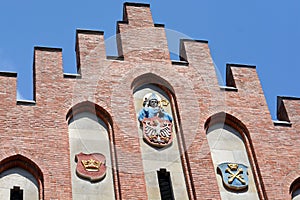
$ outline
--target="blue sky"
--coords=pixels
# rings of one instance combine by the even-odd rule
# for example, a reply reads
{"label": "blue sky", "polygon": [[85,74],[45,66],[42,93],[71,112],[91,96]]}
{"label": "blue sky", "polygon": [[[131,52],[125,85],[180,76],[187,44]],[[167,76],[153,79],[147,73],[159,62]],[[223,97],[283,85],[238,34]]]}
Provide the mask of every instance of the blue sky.
{"label": "blue sky", "polygon": [[[287,96],[300,97],[300,37],[300,0],[294,0],[283,1],[279,0],[267,0],[263,1],[255,0],[248,1],[234,0],[187,0],[183,1],[175,0],[151,1],[147,0],[141,1],[137,0],[133,2],[150,3],[153,16],[155,23],[163,23],[168,32],[177,32],[179,36],[191,38],[208,40],[213,59],[224,80],[225,63],[234,63],[256,65],[272,118],[276,119],[276,96]],[[32,100],[32,74],[33,52],[34,46],[58,47],[63,49],[63,57],[64,71],[70,73],[75,72],[75,35],[76,29],[83,29],[104,30],[106,40],[116,33],[116,21],[122,20],[123,5],[125,1],[119,0],[108,1],[90,0],[82,1],[76,0],[70,1],[54,0],[48,1],[28,0],[24,1],[16,0],[0,2],[0,24],[1,28],[0,39],[0,71],[18,71],[18,98]],[[114,48],[108,45],[108,54],[114,54]]]}

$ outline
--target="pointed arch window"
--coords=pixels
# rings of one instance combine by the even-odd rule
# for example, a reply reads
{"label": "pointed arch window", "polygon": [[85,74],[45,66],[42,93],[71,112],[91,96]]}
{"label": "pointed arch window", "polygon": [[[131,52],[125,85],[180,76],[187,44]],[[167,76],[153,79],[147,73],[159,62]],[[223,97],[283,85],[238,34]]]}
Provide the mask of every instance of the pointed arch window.
{"label": "pointed arch window", "polygon": [[23,156],[18,154],[7,158],[1,161],[0,164],[1,168],[0,169],[0,198],[4,197],[11,200],[36,200],[43,199],[43,175],[40,169],[37,165],[27,158]]}
{"label": "pointed arch window", "polygon": [[117,180],[115,171],[113,145],[111,119],[108,113],[99,106],[91,102],[87,101],[76,105],[68,112],[67,116],[69,135],[71,169],[72,187],[72,193],[73,199],[80,199],[97,197],[101,199],[115,199],[116,191],[116,182],[113,180]]}
{"label": "pointed arch window", "polygon": [[262,182],[257,175],[259,172],[254,161],[254,156],[249,139],[248,140],[249,135],[248,131],[241,121],[230,115],[222,112],[214,115],[208,119],[205,125],[207,138],[215,171],[220,192],[221,198],[239,199],[243,198],[252,199],[262,199],[261,197],[266,195],[258,192],[262,191]]}
{"label": "pointed arch window", "polygon": [[291,184],[290,189],[291,196],[292,200],[300,200],[300,177],[298,178]]}
{"label": "pointed arch window", "polygon": [[19,189],[21,188],[19,186],[15,186],[11,189],[10,190],[10,200],[23,200],[23,189]]}
{"label": "pointed arch window", "polygon": [[134,103],[136,114],[136,120],[137,124],[144,171],[147,191],[149,199],[189,199],[188,189],[187,191],[186,173],[183,169],[184,162],[181,159],[181,155],[178,130],[178,123],[174,90],[168,82],[155,74],[147,73],[136,78],[132,83]]}
{"label": "pointed arch window", "polygon": [[160,190],[161,198],[163,200],[174,200],[174,197],[172,185],[170,174],[166,169],[159,169],[161,170],[157,171],[158,181]]}

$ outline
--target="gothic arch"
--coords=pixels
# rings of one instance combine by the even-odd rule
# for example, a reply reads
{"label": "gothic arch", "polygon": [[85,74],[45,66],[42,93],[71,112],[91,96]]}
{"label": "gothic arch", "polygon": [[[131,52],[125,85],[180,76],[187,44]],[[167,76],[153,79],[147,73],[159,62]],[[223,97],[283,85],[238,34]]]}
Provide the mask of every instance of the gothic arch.
{"label": "gothic arch", "polygon": [[39,199],[44,199],[44,183],[43,174],[41,170],[38,166],[38,165],[33,162],[33,161],[22,155],[18,154],[11,156],[4,159],[0,161],[0,174],[11,169],[16,168],[20,168],[31,174],[36,180],[38,185],[38,191]]}
{"label": "gothic arch", "polygon": [[165,92],[171,92],[172,95],[174,95],[174,89],[169,82],[157,75],[152,73],[145,73],[147,74],[143,74],[135,78],[131,84],[131,88],[133,91],[134,92],[140,87],[144,85],[151,84],[157,85],[158,86],[164,88]]}
{"label": "gothic arch", "polygon": [[224,112],[220,112],[213,115],[206,120],[204,127],[206,130],[211,126],[218,123],[223,123],[228,125],[235,129],[240,133],[243,138],[244,142],[248,142],[245,140],[251,140],[250,137],[249,132],[244,123],[243,123],[238,119],[230,114]]}
{"label": "gothic arch", "polygon": [[106,125],[112,129],[113,128],[113,124],[112,119],[109,113],[102,107],[92,102],[88,101],[84,101],[75,105],[71,108],[70,108],[68,112],[67,111],[66,119],[69,123],[71,119],[76,115],[83,112],[88,112],[92,114],[94,114],[102,120]]}
{"label": "gothic arch", "polygon": [[[170,102],[171,106],[172,113],[174,118],[174,126],[175,130],[178,135],[178,136],[183,137],[181,134],[179,126],[180,122],[178,107],[176,99],[175,91],[172,85],[166,80],[160,76],[153,73],[146,73],[137,77],[133,80],[131,84],[131,88],[134,94],[139,90],[144,89],[144,87],[148,85],[152,85],[163,91]],[[179,143],[181,142],[179,139]]]}
{"label": "gothic arch", "polygon": [[173,190],[175,199],[190,199],[192,187],[190,183],[190,177],[188,173],[186,159],[183,148],[184,147],[183,140],[183,136],[180,130],[179,123],[180,125],[180,120],[176,98],[175,91],[172,85],[166,80],[160,76],[153,73],[145,73],[132,80],[131,87],[133,94],[136,113],[138,117],[140,112],[144,107],[145,99],[148,95],[152,96],[153,95],[161,98],[161,100],[166,100],[170,103],[166,106],[162,106],[167,113],[171,115],[173,127],[174,140],[169,146],[158,148],[153,144],[148,144],[143,135],[143,127],[139,125],[140,146],[142,154],[147,191],[150,196],[155,199],[164,198],[158,194],[163,194],[158,190],[163,188],[159,186],[157,174],[162,170],[169,174],[172,180]]}
{"label": "gothic arch", "polygon": [[293,200],[294,198],[295,200],[299,198],[300,200],[300,177],[299,177],[293,181],[290,187],[290,191],[289,191]]}
{"label": "gothic arch", "polygon": [[[96,191],[102,188],[102,195],[106,195],[111,196],[111,198],[119,199],[119,195],[120,195],[118,190],[119,186],[116,159],[116,154],[114,142],[113,122],[110,114],[102,107],[92,102],[88,101],[84,101],[75,105],[69,109],[66,115],[66,119],[69,125],[69,134],[71,157],[71,163],[72,173],[72,179],[78,179],[71,182],[73,184],[79,181],[82,186],[88,184],[88,181],[81,179],[74,174],[75,169],[74,164],[74,155],[77,150],[76,154],[85,149],[79,150],[77,145],[72,145],[72,134],[75,134],[70,129],[72,127],[72,123],[83,123],[79,122],[84,118],[89,119],[84,123],[88,123],[84,125],[87,130],[83,130],[82,135],[88,134],[89,136],[99,138],[92,141],[98,143],[89,149],[92,152],[84,152],[87,153],[101,153],[105,152],[106,162],[107,168],[106,170],[107,174],[103,180],[96,182],[91,183],[90,186],[94,188],[93,191]],[[89,131],[90,125],[94,126],[95,129]],[[111,184],[113,188],[107,189]],[[110,184],[105,183],[106,181],[111,182]],[[74,146],[78,150],[72,149]],[[80,184],[77,188],[81,188]],[[77,192],[73,192],[72,191],[73,195]],[[87,141],[90,139],[86,137]],[[109,178],[109,180],[105,179]]]}
{"label": "gothic arch", "polygon": [[[180,122],[180,118],[178,108],[175,92],[175,91],[172,85],[166,80],[160,76],[156,74],[152,73],[147,73],[140,75],[133,80],[131,84],[131,88],[133,92],[133,94],[139,90],[143,89],[143,87],[148,85],[152,85],[158,88],[164,92],[170,101],[172,113],[174,116],[174,126],[175,130],[178,135],[178,136],[183,137],[181,134],[179,126]],[[179,139],[179,143],[181,142]]]}
{"label": "gothic arch", "polygon": [[207,119],[204,125],[205,131],[206,129],[207,134],[209,134],[208,132],[209,128],[215,125],[219,124],[228,126],[237,131],[241,138],[244,144],[249,161],[253,176],[256,188],[260,199],[265,199],[267,198],[265,192],[264,186],[259,169],[254,149],[249,131],[244,123],[237,118],[230,114],[224,112],[220,112],[213,115]]}

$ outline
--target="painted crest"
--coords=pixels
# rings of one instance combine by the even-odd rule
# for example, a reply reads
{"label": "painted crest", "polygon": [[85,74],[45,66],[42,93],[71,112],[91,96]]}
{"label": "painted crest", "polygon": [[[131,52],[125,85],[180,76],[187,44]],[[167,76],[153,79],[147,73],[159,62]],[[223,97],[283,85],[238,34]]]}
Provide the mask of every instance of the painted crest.
{"label": "painted crest", "polygon": [[247,188],[248,186],[248,173],[247,171],[248,167],[242,164],[232,163],[223,163],[219,165],[218,166],[219,171],[220,170],[222,177],[224,185],[228,188],[234,190],[243,190]]}
{"label": "painted crest", "polygon": [[143,136],[145,141],[152,146],[159,147],[164,147],[170,145],[172,142],[173,137],[172,130],[172,123],[173,119],[171,115],[165,111],[163,107],[170,105],[168,101],[164,99],[162,100],[160,96],[154,93],[150,93],[144,96],[143,108],[140,111],[138,115],[138,119],[140,122],[140,124],[143,128]]}
{"label": "painted crest", "polygon": [[172,123],[168,120],[164,120],[158,117],[154,117],[150,118],[144,118],[142,122],[143,126],[143,135],[146,142],[153,146],[159,147],[163,147],[167,146],[171,143],[173,138],[172,127]]}
{"label": "painted crest", "polygon": [[99,181],[105,177],[106,173],[105,157],[103,154],[99,153],[85,154],[81,152],[75,156],[75,161],[77,162],[76,171],[77,175],[82,178],[89,180],[93,182]]}

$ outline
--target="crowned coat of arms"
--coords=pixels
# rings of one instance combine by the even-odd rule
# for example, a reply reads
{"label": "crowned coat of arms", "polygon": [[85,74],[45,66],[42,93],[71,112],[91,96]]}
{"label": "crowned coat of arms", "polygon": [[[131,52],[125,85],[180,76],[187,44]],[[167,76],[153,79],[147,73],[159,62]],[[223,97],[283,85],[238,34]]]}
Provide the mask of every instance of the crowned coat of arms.
{"label": "crowned coat of arms", "polygon": [[246,189],[248,186],[248,173],[247,171],[248,167],[242,164],[234,163],[223,163],[218,165],[218,169],[220,170],[222,177],[224,185],[228,188],[232,190],[237,190],[237,191]]}
{"label": "crowned coat of arms", "polygon": [[154,118],[146,118],[142,121],[143,125],[143,135],[145,140],[150,144],[157,147],[164,147],[170,144],[171,144],[173,138],[172,135],[172,124],[171,122],[167,120],[163,120],[157,117],[152,117]]}
{"label": "crowned coat of arms", "polygon": [[138,118],[143,128],[143,136],[145,141],[152,146],[159,147],[163,147],[167,146],[171,144],[173,139],[172,126],[172,116],[166,112],[162,107],[168,105],[168,102],[166,100],[162,100],[159,96],[153,93],[149,93],[144,99],[143,107],[139,113]]}
{"label": "crowned coat of arms", "polygon": [[86,154],[81,152],[75,156],[75,161],[77,162],[76,171],[77,175],[82,178],[90,181],[93,182],[99,181],[105,177],[106,173],[105,157],[103,154],[99,153]]}

